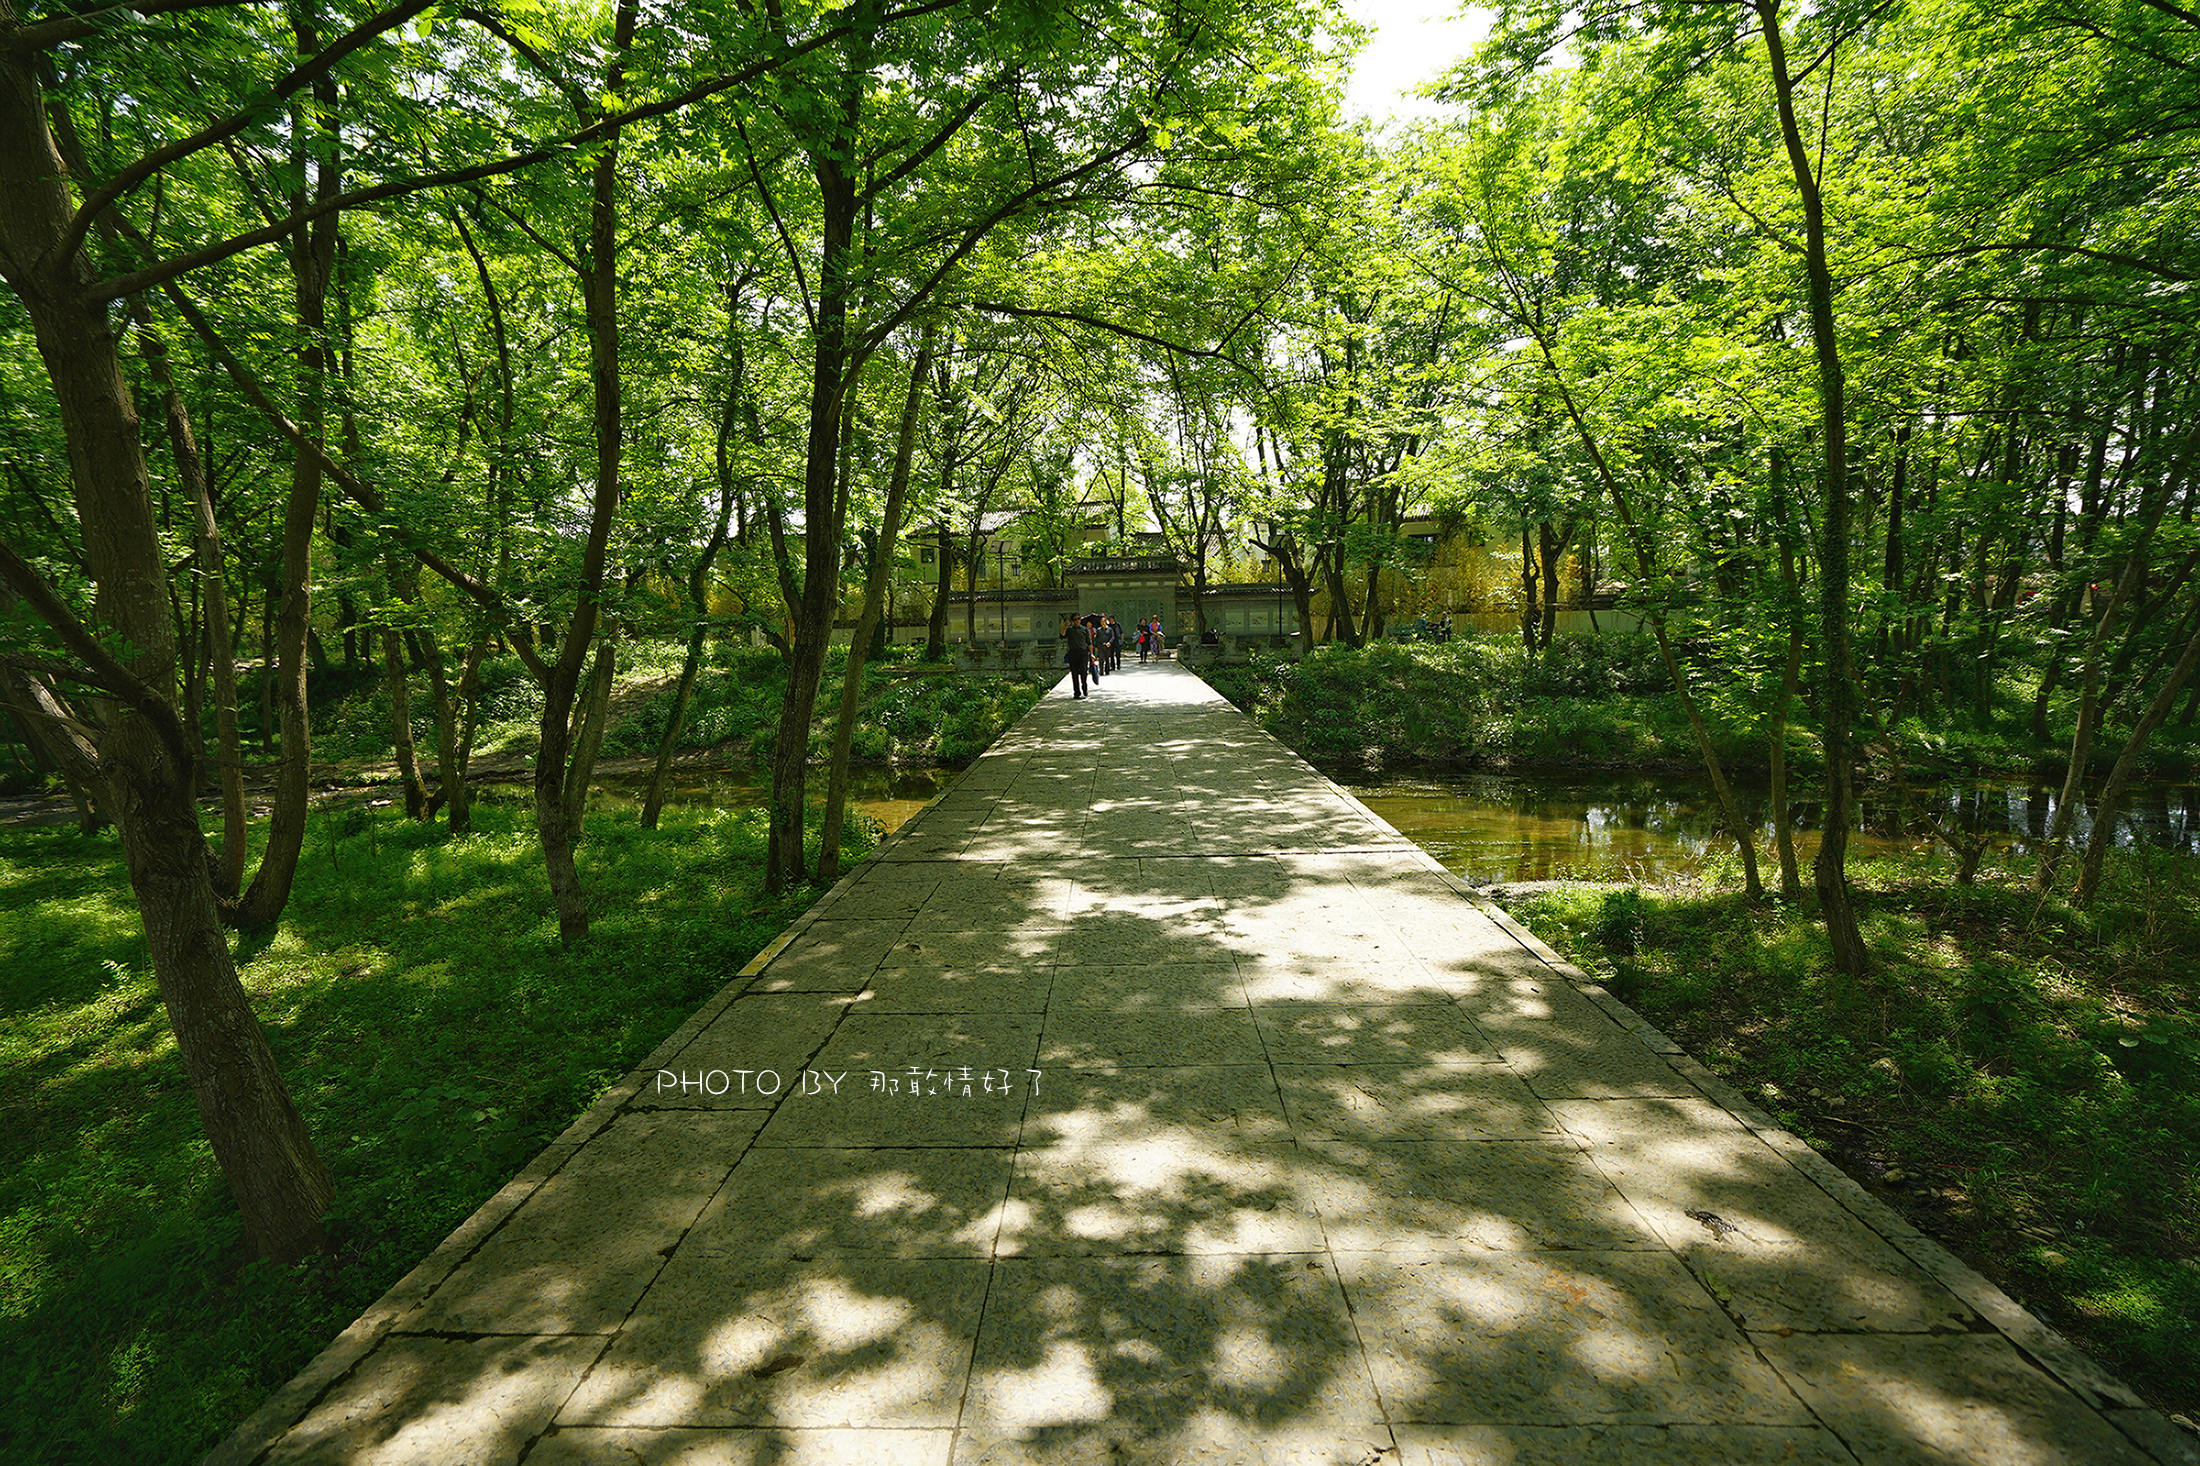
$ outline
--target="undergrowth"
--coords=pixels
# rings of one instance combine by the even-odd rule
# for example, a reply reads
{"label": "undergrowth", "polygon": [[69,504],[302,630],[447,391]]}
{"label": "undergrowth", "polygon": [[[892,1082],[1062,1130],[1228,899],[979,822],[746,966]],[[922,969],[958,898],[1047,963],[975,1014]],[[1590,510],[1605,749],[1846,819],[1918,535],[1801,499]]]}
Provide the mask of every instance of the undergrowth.
{"label": "undergrowth", "polygon": [[1745,902],[1735,890],[1560,889],[1518,903],[1520,918],[1704,1061],[1862,1176],[1890,1179],[1897,1202],[2134,1384],[2170,1408],[2200,1415],[2200,869],[2186,856],[2140,852],[2116,857],[2102,895],[2086,910],[2034,894],[2021,869],[1990,872],[1972,887],[1957,886],[1931,857],[1857,864],[1859,913],[1879,970],[1868,982],[1836,976],[1814,910]]}
{"label": "undergrowth", "polygon": [[776,935],[814,894],[761,895],[764,813],[668,808],[656,833],[604,817],[592,821],[577,855],[596,920],[584,944],[561,946],[525,793],[491,794],[476,808],[476,833],[460,837],[359,807],[329,811],[311,829],[294,896],[279,928],[238,944],[241,975],[277,1060],[335,1181],[334,1255],[291,1267],[247,1261],[235,1206],[210,1154],[161,1004],[113,838],[39,829],[0,834],[0,1420],[0,1461],[195,1462]]}

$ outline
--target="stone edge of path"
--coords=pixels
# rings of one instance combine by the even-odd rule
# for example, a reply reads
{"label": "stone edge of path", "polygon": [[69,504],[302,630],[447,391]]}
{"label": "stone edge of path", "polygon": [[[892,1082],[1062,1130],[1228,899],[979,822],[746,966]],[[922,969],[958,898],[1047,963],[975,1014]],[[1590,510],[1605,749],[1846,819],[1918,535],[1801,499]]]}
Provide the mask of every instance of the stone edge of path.
{"label": "stone edge of path", "polygon": [[864,870],[901,840],[902,834],[944,797],[962,776],[960,771],[862,860],[856,862],[614,1086],[606,1090],[559,1135],[232,1432],[202,1459],[202,1466],[250,1466],[311,1411],[323,1397],[388,1336],[397,1320],[431,1294],[492,1232],[584,1144],[610,1123],[658,1069],[753,985],[772,961],[839,899]]}
{"label": "stone edge of path", "polygon": [[[1412,854],[1456,893],[1488,915],[1508,935],[1689,1081],[1713,1103],[1727,1110],[1849,1213],[1975,1310],[2023,1355],[2115,1426],[2142,1453],[2168,1466],[2200,1466],[2200,1442],[1943,1245],[1929,1237],[1688,1053],[1587,973],[1572,964],[1415,843]],[[1359,814],[1385,829],[1394,828],[1361,801],[1316,769],[1314,773]]]}
{"label": "stone edge of path", "polygon": [[[1423,867],[1491,919],[1516,942],[1781,1154],[1866,1227],[1877,1233],[1975,1309],[2024,1355],[2113,1424],[2140,1452],[2167,1466],[2200,1466],[2200,1443],[1989,1281],[1915,1227],[1692,1057],[1598,983],[1449,871],[1418,845],[1399,835],[1405,844],[1384,850]],[[584,1143],[605,1127],[661,1065],[751,987],[776,957],[842,897],[848,887],[954,788],[960,772],[868,856],[852,866],[629,1073],[594,1102],[528,1164],[207,1455],[201,1466],[250,1466],[387,1337],[397,1320],[418,1304]],[[1377,828],[1399,834],[1393,826],[1242,713],[1250,729],[1302,764],[1334,794]]]}

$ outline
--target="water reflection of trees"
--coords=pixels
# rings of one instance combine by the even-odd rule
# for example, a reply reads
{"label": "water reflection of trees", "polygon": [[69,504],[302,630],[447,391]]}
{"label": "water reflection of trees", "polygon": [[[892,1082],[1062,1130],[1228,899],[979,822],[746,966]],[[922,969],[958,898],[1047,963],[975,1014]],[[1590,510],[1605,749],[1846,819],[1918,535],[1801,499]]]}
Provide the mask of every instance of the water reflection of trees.
{"label": "water reflection of trees", "polygon": [[[1687,775],[1626,773],[1605,777],[1479,774],[1362,784],[1356,792],[1449,864],[1478,878],[1542,879],[1569,875],[1651,877],[1699,868],[1728,854],[1733,846],[1707,782]],[[1928,848],[1939,828],[2021,856],[2033,852],[2052,824],[2060,787],[2041,781],[1967,780],[1925,785],[1873,784],[1860,791],[1858,841],[1865,854],[1900,854]],[[2153,848],[2200,856],[2200,785],[2154,782],[2129,796],[2119,817],[2118,848]],[[1806,859],[1816,840],[1822,808],[1813,795],[1793,800],[1790,815]],[[1772,819],[1764,789],[1743,787],[1740,800],[1759,837],[1769,842]],[[2091,813],[2081,804],[2074,818],[2074,838],[2081,843],[2091,834]]]}

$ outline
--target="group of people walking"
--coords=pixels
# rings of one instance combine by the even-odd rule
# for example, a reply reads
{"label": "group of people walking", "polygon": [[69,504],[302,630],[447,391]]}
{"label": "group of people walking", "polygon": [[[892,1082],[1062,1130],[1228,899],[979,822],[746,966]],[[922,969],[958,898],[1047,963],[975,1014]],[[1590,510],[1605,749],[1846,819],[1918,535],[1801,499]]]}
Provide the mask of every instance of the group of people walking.
{"label": "group of people walking", "polygon": [[[1073,697],[1080,698],[1097,689],[1100,677],[1119,669],[1126,636],[1124,627],[1112,617],[1101,613],[1066,619],[1059,635],[1065,644],[1064,660],[1072,675]],[[1139,623],[1134,635],[1141,663],[1161,654],[1165,645],[1159,616]]]}

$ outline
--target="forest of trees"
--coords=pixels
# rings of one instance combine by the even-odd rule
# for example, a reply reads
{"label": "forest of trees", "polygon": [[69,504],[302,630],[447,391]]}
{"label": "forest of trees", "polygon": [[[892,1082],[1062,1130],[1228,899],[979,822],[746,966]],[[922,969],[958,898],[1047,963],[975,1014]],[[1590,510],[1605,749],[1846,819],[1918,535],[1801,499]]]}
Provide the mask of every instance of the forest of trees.
{"label": "forest of trees", "polygon": [[[1112,501],[1119,530],[1155,524],[1201,582],[1221,556],[1257,546],[1301,605],[1325,590],[1348,643],[1376,633],[1372,578],[1411,561],[1398,527],[1416,513],[1469,519],[1518,551],[1548,621],[1568,556],[1628,585],[1688,711],[1762,727],[1777,786],[1791,724],[1823,747],[1824,837],[1809,882],[1844,973],[1866,970],[1843,868],[1854,782],[1904,731],[1980,725],[2019,686],[2034,737],[2068,753],[2058,848],[2081,792],[2112,809],[2165,721],[2193,719],[2200,662],[2200,15],[2167,0],[1963,0],[1515,5],[1445,84],[1446,120],[1378,133],[1339,115],[1352,27],[1316,0],[860,0],[729,5],[146,0],[0,8],[0,693],[14,733],[119,840],[178,1047],[254,1248],[288,1258],[317,1247],[330,1188],[237,980],[228,933],[280,919],[309,824],[310,668],[384,668],[409,812],[466,831],[465,770],[483,658],[516,655],[542,687],[534,820],[562,933],[586,938],[589,902],[572,858],[622,641],[685,637],[684,700],[709,637],[762,633],[789,672],[772,768],[770,881],[782,889],[837,869],[835,809],[814,870],[805,845],[809,748],[835,618],[876,625],[896,543],[933,538],[941,577],[1005,505],[1066,525],[1080,502]],[[2112,820],[2089,843],[2038,879],[2097,883]],[[243,772],[272,764],[272,812],[250,829]],[[844,790],[853,694],[842,701],[829,792]],[[1783,893],[1805,892],[1784,822],[1775,837]]]}

